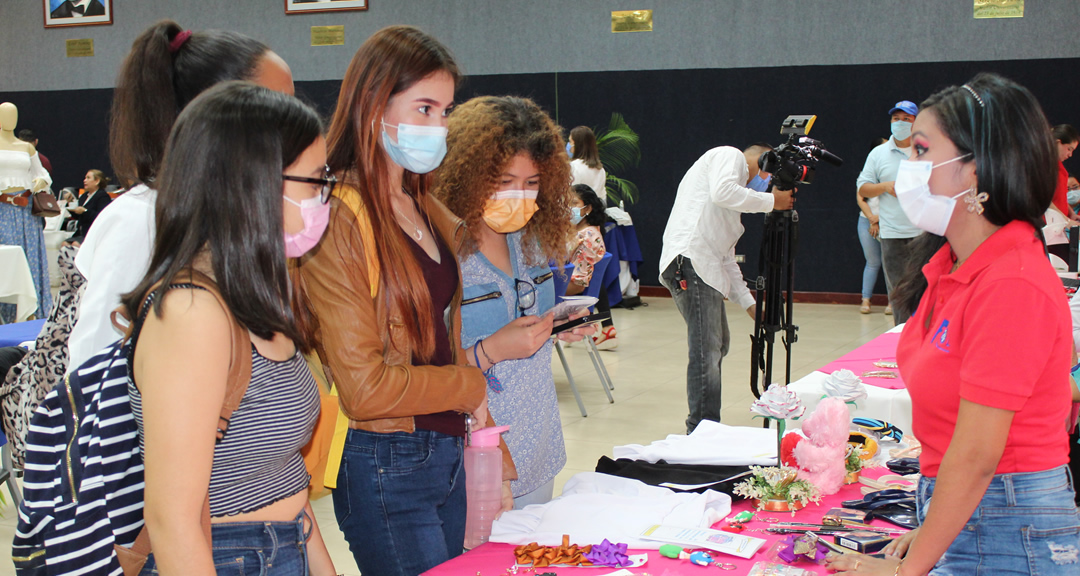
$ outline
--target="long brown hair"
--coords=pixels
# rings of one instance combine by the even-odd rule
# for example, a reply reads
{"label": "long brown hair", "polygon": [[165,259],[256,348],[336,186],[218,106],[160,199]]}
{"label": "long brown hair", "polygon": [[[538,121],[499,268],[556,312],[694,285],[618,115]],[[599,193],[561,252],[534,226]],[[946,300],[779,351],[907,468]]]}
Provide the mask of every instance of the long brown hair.
{"label": "long brown hair", "polygon": [[537,210],[524,229],[523,243],[528,257],[535,264],[566,260],[571,230],[569,215],[570,171],[559,129],[546,113],[532,101],[526,98],[485,96],[472,99],[457,107],[450,117],[448,140],[448,155],[436,175],[435,194],[452,212],[465,221],[470,234],[462,249],[462,255],[475,254],[485,205],[497,187],[500,175],[516,154],[524,152],[535,163],[540,175]]}
{"label": "long brown hair", "polygon": [[162,20],[151,26],[138,36],[124,60],[116,81],[110,123],[110,160],[122,186],[129,186],[135,183],[151,183],[159,170],[168,136],[181,110],[195,97],[209,87],[226,80],[248,79],[254,74],[260,60],[269,48],[261,42],[235,32],[218,30],[196,31],[174,50],[170,47],[184,29],[174,21]]}
{"label": "long brown hair", "polygon": [[572,159],[581,159],[590,169],[601,169],[602,165],[599,158],[596,137],[592,129],[586,126],[578,126],[570,131],[570,137],[573,141],[573,155]]}
{"label": "long brown hair", "polygon": [[[353,57],[343,80],[336,108],[328,133],[328,165],[344,183],[355,189],[368,213],[376,245],[365,248],[377,257],[380,274],[379,290],[403,315],[402,320],[416,358],[426,360],[434,354],[435,346],[431,297],[419,265],[414,258],[409,242],[399,230],[388,191],[391,162],[379,143],[382,119],[390,99],[430,75],[441,72],[448,73],[457,86],[460,81],[460,72],[450,52],[434,38],[411,26],[391,26],[378,31],[363,44]],[[406,170],[403,179],[404,190],[418,200],[424,198],[430,189],[431,174],[419,175]],[[353,193],[338,187],[336,194]]]}

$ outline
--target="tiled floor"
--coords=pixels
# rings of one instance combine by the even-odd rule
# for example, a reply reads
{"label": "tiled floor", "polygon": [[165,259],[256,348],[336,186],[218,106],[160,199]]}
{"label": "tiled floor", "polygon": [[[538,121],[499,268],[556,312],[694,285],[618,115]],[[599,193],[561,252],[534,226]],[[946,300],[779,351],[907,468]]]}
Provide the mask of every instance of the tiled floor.
{"label": "tiled floor", "polygon": [[[619,349],[600,353],[615,384],[615,403],[609,405],[583,346],[577,345],[566,351],[589,416],[582,418],[558,360],[554,362],[555,384],[558,391],[568,458],[567,465],[556,478],[555,493],[559,494],[565,481],[578,472],[592,470],[601,455],[611,455],[614,444],[647,443],[673,433],[685,433],[686,402],[685,383],[686,344],[684,324],[671,299],[645,299],[649,305],[632,310],[615,309],[613,313],[619,336]],[[871,315],[860,315],[856,306],[801,304],[795,306],[794,322],[801,327],[792,360],[793,381],[890,329],[893,321],[877,307]],[[723,422],[736,425],[751,425],[748,408],[752,400],[749,384],[751,318],[728,308],[732,335],[730,352],[724,363]],[[312,504],[339,573],[359,574],[344,540],[336,527],[331,499],[326,497]],[[0,518],[0,541],[10,547],[16,515],[9,498]],[[0,559],[0,576],[15,573],[10,563]],[[776,374],[783,374],[783,356],[778,350]]]}

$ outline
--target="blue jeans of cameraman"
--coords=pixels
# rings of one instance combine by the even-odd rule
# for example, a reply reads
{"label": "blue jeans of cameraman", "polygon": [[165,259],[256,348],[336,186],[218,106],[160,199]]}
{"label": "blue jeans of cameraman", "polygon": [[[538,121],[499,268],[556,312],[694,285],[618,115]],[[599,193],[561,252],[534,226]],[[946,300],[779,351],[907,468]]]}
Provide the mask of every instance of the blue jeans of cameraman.
{"label": "blue jeans of cameraman", "polygon": [[[686,423],[688,435],[693,431],[701,420],[721,421],[721,364],[730,347],[730,333],[725,310],[724,295],[704,282],[695,271],[690,259],[680,256],[675,259],[661,275],[664,285],[668,287],[679,311],[686,323],[689,350],[687,372],[687,391],[689,414]],[[680,268],[687,288],[682,289],[674,277]]]}
{"label": "blue jeans of cameraman", "polygon": [[[1065,465],[1050,470],[1030,473],[1001,474],[994,476],[977,508],[930,574],[935,576],[968,575],[1021,575],[1060,576],[1080,574],[1080,513],[1075,505],[1071,474]],[[932,499],[936,479],[923,477],[919,482],[917,492],[917,507],[920,524],[924,522],[930,505],[950,506],[949,502],[937,502]]]}

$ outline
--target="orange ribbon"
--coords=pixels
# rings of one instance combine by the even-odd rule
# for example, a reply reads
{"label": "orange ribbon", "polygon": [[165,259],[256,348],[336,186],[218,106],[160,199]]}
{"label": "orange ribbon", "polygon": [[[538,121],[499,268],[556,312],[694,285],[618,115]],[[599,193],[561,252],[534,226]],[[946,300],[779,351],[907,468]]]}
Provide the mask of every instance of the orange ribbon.
{"label": "orange ribbon", "polygon": [[591,551],[592,545],[581,546],[569,544],[569,535],[562,535],[562,546],[556,547],[541,546],[535,542],[515,548],[514,553],[517,564],[522,565],[531,565],[535,568],[559,565],[572,566],[592,566],[592,563],[583,556]]}

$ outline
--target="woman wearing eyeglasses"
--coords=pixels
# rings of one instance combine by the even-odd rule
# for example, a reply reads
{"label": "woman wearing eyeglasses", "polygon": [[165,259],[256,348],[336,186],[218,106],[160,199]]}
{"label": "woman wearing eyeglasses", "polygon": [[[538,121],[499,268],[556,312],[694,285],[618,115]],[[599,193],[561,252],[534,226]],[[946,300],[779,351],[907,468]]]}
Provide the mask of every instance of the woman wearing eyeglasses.
{"label": "woman wearing eyeglasses", "polygon": [[[549,261],[566,262],[570,233],[570,173],[558,127],[533,101],[514,97],[479,97],[460,105],[449,118],[448,154],[436,178],[435,193],[465,223],[468,234],[457,254],[461,264],[464,285],[462,345],[486,373],[489,408],[496,422],[511,427],[504,435],[518,470],[518,479],[511,483],[515,508],[551,500],[555,476],[567,461],[551,367],[551,315],[546,313],[555,303],[554,283]],[[526,343],[531,350],[523,357],[512,359]],[[540,317],[532,327],[522,329],[522,323]]]}

